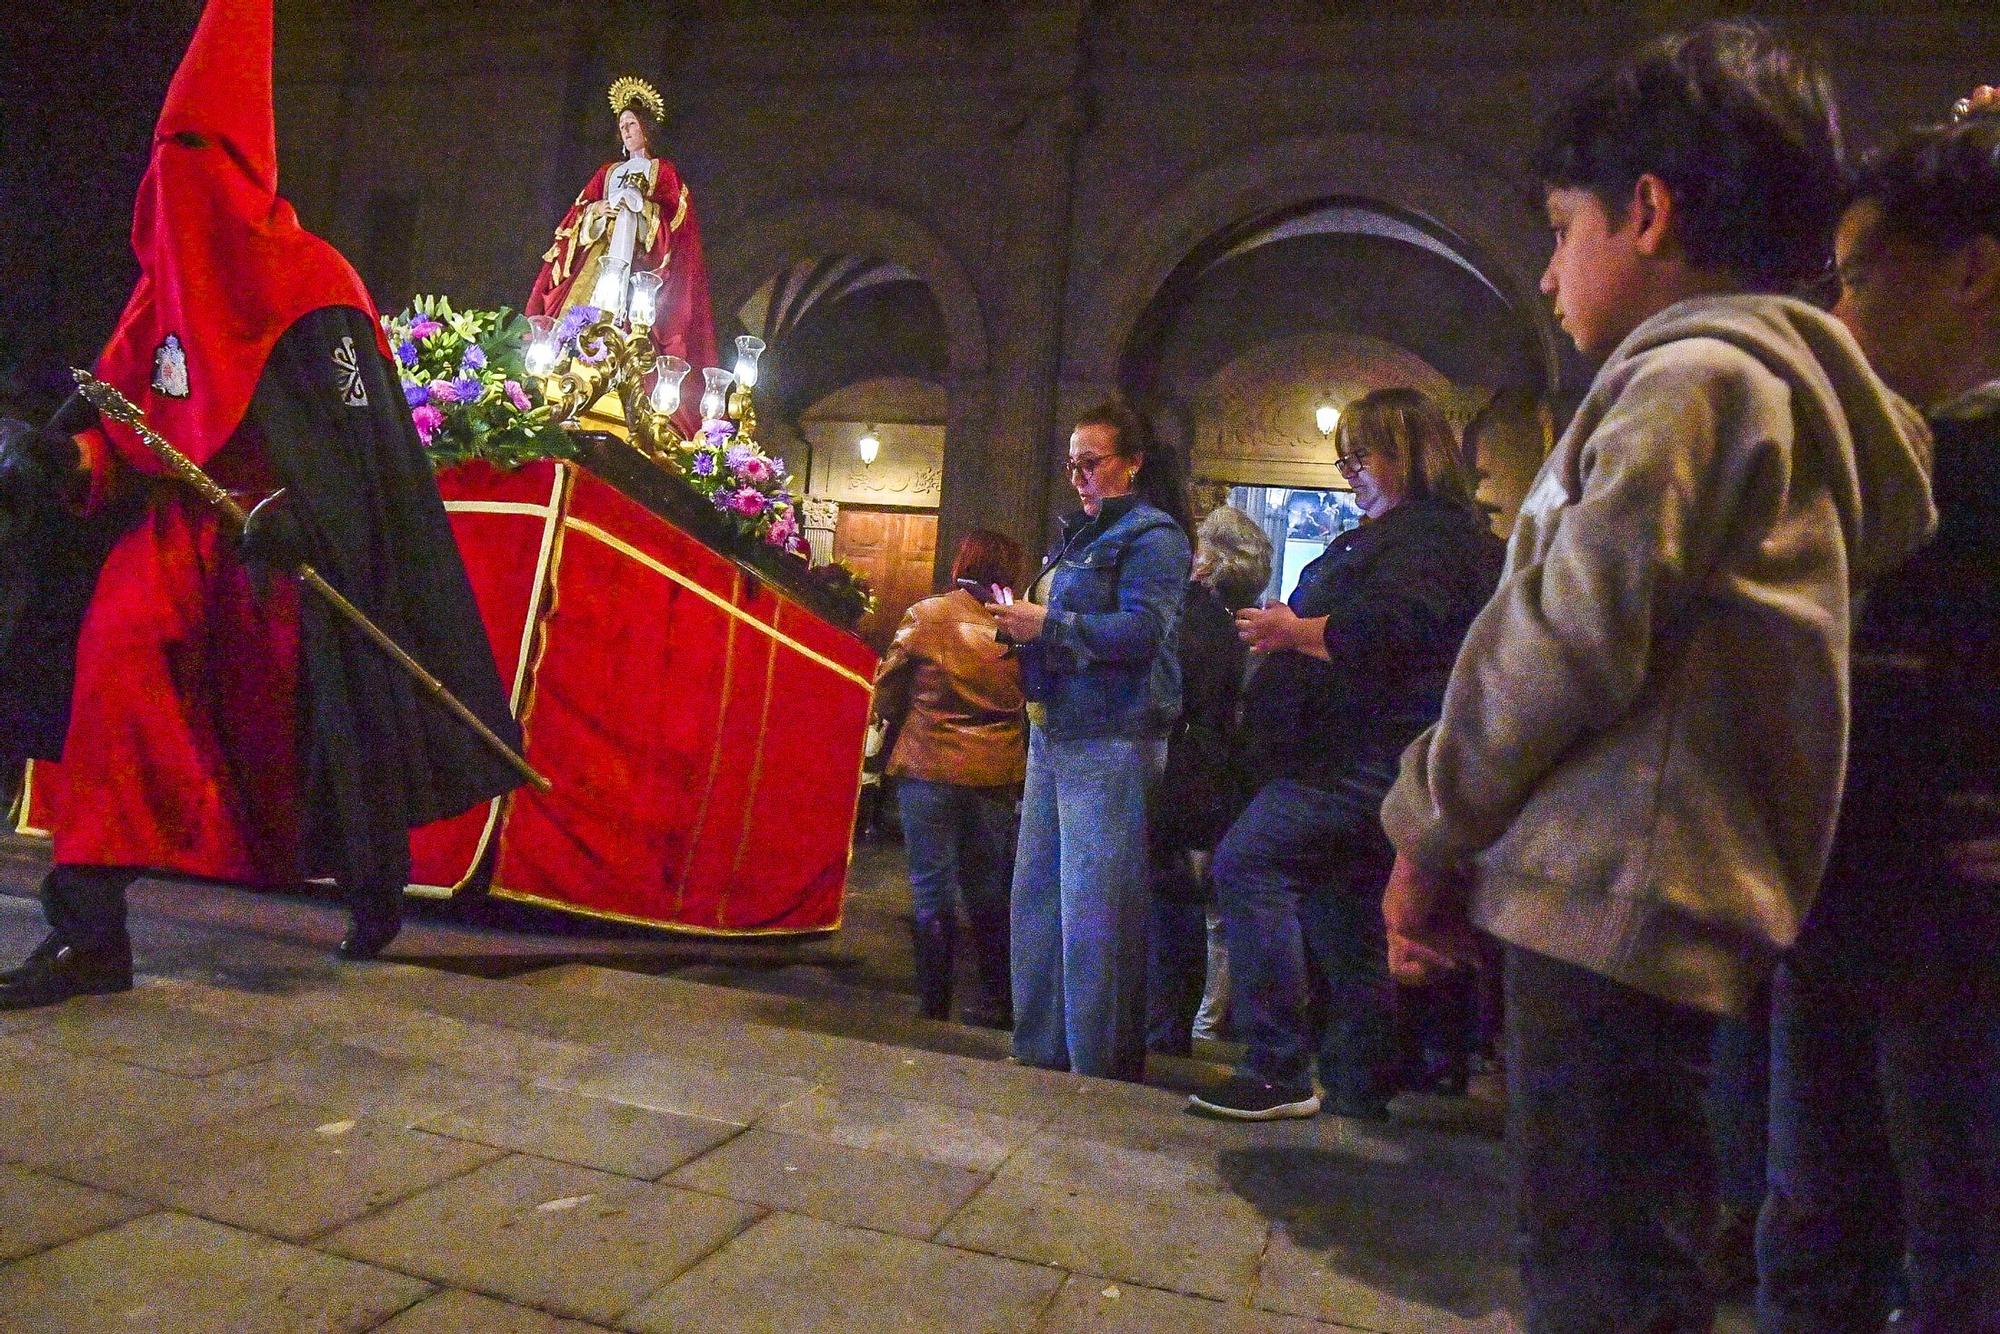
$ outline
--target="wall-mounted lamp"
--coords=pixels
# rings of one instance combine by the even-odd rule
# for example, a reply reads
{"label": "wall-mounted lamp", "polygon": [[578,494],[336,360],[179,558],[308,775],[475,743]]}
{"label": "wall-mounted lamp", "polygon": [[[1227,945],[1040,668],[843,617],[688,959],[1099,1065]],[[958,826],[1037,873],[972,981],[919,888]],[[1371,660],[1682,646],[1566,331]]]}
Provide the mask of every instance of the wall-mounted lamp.
{"label": "wall-mounted lamp", "polygon": [[1322,403],[1315,409],[1314,417],[1317,428],[1323,437],[1330,439],[1337,427],[1340,416],[1340,408],[1330,403]]}
{"label": "wall-mounted lamp", "polygon": [[857,442],[857,450],[864,466],[872,465],[878,456],[880,449],[880,441],[872,425],[865,429]]}

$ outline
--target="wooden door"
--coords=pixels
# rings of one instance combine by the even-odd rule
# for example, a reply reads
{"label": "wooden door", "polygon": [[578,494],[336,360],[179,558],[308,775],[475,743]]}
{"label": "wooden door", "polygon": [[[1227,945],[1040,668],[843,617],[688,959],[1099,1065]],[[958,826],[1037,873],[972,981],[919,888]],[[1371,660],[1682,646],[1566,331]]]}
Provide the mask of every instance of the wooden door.
{"label": "wooden door", "polygon": [[938,526],[936,512],[870,509],[843,505],[835,528],[835,556],[866,577],[875,590],[877,609],[861,621],[856,632],[879,653],[885,651],[908,606],[933,592],[932,582]]}

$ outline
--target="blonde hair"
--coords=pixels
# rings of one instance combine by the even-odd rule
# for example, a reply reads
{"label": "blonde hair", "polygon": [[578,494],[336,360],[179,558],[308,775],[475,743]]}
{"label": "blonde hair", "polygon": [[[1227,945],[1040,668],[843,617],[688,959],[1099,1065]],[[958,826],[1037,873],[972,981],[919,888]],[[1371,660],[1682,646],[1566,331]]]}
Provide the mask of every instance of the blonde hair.
{"label": "blonde hair", "polygon": [[1440,409],[1422,391],[1400,387],[1373,391],[1343,407],[1336,430],[1336,447],[1342,456],[1360,452],[1379,462],[1379,473],[1391,474],[1399,481],[1403,501],[1432,497],[1476,510],[1477,476],[1462,459],[1454,433]]}
{"label": "blonde hair", "polygon": [[1204,517],[1198,528],[1195,566],[1198,578],[1214,589],[1231,612],[1250,605],[1269,582],[1273,560],[1273,546],[1269,535],[1242,511],[1226,504],[1217,507]]}

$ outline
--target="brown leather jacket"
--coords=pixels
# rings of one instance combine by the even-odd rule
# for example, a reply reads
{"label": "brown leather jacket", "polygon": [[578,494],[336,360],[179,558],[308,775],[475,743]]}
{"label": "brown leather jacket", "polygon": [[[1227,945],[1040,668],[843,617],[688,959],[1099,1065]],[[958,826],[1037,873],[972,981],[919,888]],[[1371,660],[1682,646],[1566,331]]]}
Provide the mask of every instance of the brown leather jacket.
{"label": "brown leather jacket", "polygon": [[875,713],[901,726],[887,769],[888,775],[970,786],[997,786],[1019,783],[1024,779],[1026,739],[1020,669],[995,638],[997,623],[970,594],[958,589],[918,601],[907,611],[876,677]]}

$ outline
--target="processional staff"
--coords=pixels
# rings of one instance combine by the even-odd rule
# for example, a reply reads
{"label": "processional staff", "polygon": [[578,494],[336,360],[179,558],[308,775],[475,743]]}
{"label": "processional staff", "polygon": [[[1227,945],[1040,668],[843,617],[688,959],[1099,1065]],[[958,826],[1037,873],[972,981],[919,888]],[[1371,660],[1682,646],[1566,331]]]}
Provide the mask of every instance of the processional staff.
{"label": "processional staff", "polygon": [[[422,686],[423,690],[513,768],[538,792],[551,792],[553,784],[497,735],[441,682],[306,562],[302,560],[289,571]],[[181,480],[189,485],[240,532],[249,518],[240,505],[196,463],[173,446],[148,423],[143,412],[117,388],[78,368],[71,371],[84,397],[103,415],[130,427],[138,437]]]}

